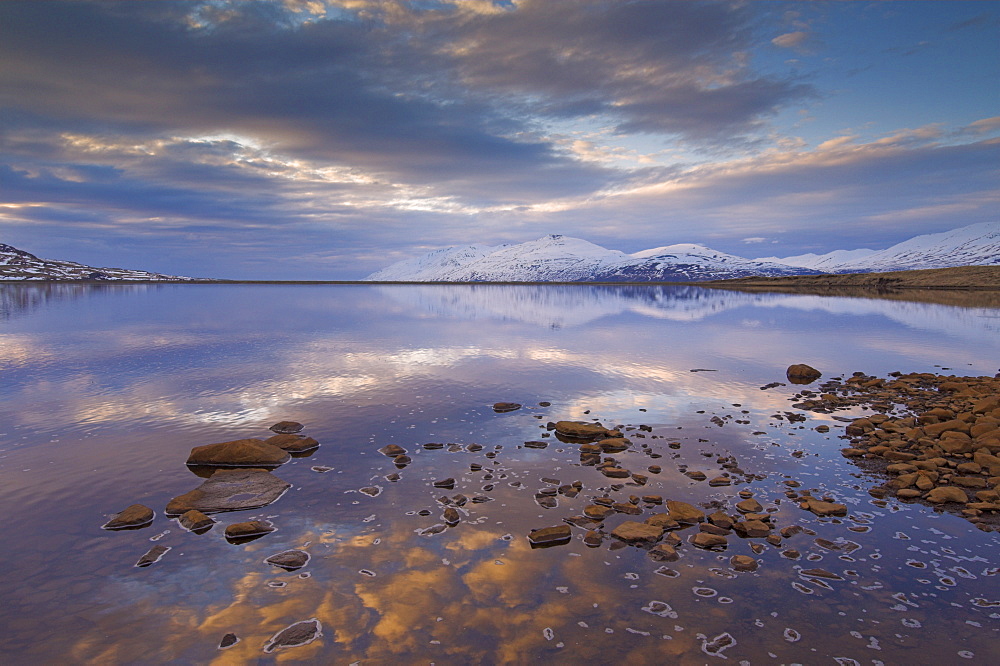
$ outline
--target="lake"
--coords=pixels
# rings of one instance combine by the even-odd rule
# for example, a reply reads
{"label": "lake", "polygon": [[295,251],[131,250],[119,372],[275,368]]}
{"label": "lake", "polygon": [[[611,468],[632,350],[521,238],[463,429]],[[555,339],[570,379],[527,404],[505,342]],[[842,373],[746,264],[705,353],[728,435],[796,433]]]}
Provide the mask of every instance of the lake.
{"label": "lake", "polygon": [[[827,378],[898,371],[993,376],[1000,367],[1000,311],[990,297],[962,294],[955,305],[888,299],[745,293],[680,286],[78,285],[0,284],[0,502],[6,533],[0,548],[6,572],[0,584],[0,648],[5,663],[274,663],[375,664],[676,663],[933,664],[996,661],[1000,621],[1000,532],[984,532],[958,514],[868,493],[884,479],[841,456],[844,419],[866,413],[861,408],[828,414],[801,411],[784,369],[807,362]],[[243,438],[268,438],[272,423],[297,420],[322,446],[273,470],[291,489],[262,509],[213,514],[218,523],[202,535],[187,531],[162,512],[168,501],[205,481],[184,464],[192,447]],[[608,536],[616,525],[664,511],[649,495],[734,514],[741,490],[760,502],[776,527],[800,526],[806,531],[778,540],[729,536],[725,551],[700,550],[686,541],[698,528],[680,529],[677,561],[655,561],[647,550]],[[613,456],[647,481],[608,478],[581,462],[579,443],[560,441],[549,422],[594,420],[623,430],[633,446]],[[639,512],[609,515],[599,546],[585,544],[586,528],[573,526],[570,542],[534,549],[526,536],[532,529],[563,525],[599,497],[630,503]],[[846,518],[818,518],[788,499],[789,480],[848,506]],[[322,633],[306,645],[263,651],[269,640],[288,625],[315,618]],[[121,532],[100,529],[110,517],[135,502],[155,509],[151,526]],[[268,519],[277,530],[253,541],[230,543],[225,526],[250,519]],[[264,563],[265,557],[300,548],[312,559],[292,572]],[[377,450],[392,443],[406,449],[413,462],[401,468]],[[713,486],[684,474],[695,469],[732,478],[732,486]],[[149,567],[133,566],[155,544],[171,549]],[[756,571],[735,571],[733,555],[753,557]],[[499,414],[492,405],[503,400],[523,407]],[[453,527],[440,517],[449,506],[461,517]],[[220,641],[231,632],[240,642],[222,651]],[[450,476],[454,488],[433,487]]]}

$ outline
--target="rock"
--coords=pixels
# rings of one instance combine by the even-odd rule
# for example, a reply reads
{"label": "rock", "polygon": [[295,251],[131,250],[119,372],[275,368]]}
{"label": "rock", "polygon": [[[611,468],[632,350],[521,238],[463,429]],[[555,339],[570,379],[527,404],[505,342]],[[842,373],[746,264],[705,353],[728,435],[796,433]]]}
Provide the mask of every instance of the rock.
{"label": "rock", "polygon": [[639,515],[644,511],[638,506],[629,502],[617,502],[612,505],[612,509],[617,512],[632,515]]}
{"label": "rock", "polygon": [[195,532],[206,530],[216,523],[214,520],[198,510],[192,509],[180,515],[179,522],[185,529]]}
{"label": "rock", "polygon": [[960,488],[952,486],[940,486],[933,489],[927,493],[926,500],[933,503],[958,503],[965,504],[968,500],[966,493]]}
{"label": "rock", "polygon": [[420,530],[419,529],[418,534],[422,536],[430,536],[444,532],[448,526],[442,523],[439,523]]}
{"label": "rock", "polygon": [[786,369],[786,378],[793,384],[801,385],[811,383],[822,376],[820,372],[814,368],[806,364],[793,364]]}
{"label": "rock", "polygon": [[730,533],[730,528],[724,528],[708,522],[699,523],[699,531],[724,536]]}
{"label": "rock", "polygon": [[684,474],[693,480],[698,481],[703,481],[708,477],[705,473],[699,470],[685,472]]}
{"label": "rock", "polygon": [[141,504],[133,504],[114,516],[102,526],[103,529],[110,530],[132,529],[146,526],[152,523],[154,519],[154,513],[152,509]]}
{"label": "rock", "polygon": [[300,453],[313,450],[319,447],[319,442],[312,438],[297,434],[277,434],[263,441],[266,443],[292,453]]}
{"label": "rock", "polygon": [[819,516],[844,516],[848,513],[846,505],[812,499],[808,499],[799,506],[802,508],[808,510]]}
{"label": "rock", "polygon": [[528,539],[532,546],[555,545],[565,543],[569,541],[571,537],[571,530],[570,525],[561,525],[532,530],[528,535]]}
{"label": "rock", "polygon": [[523,406],[521,404],[510,402],[498,402],[493,405],[493,410],[498,413],[511,412],[519,409]]}
{"label": "rock", "polygon": [[631,478],[631,473],[628,469],[612,466],[603,468],[600,470],[603,475],[610,478]]}
{"label": "rock", "polygon": [[375,497],[381,494],[382,488],[378,486],[370,486],[366,487],[359,488],[359,492],[366,495],[370,497]]}
{"label": "rock", "polygon": [[442,517],[445,522],[451,525],[457,524],[460,520],[461,516],[459,512],[453,507],[447,507],[444,511]]}
{"label": "rock", "polygon": [[243,439],[195,447],[191,451],[186,464],[193,466],[259,467],[277,467],[290,459],[289,453],[277,447],[258,439]]}
{"label": "rock", "polygon": [[616,512],[613,508],[599,505],[591,505],[584,508],[584,513],[587,517],[597,521],[602,521],[609,516]]}
{"label": "rock", "polygon": [[576,439],[587,440],[592,440],[608,438],[612,432],[600,425],[595,423],[564,421],[559,421],[555,423],[555,429],[557,434]]}
{"label": "rock", "polygon": [[603,453],[616,453],[626,450],[631,444],[629,439],[622,437],[617,438],[611,438],[600,440],[597,444]]}
{"label": "rock", "polygon": [[227,649],[237,644],[241,640],[233,633],[228,633],[223,636],[220,642],[218,649],[222,650]]}
{"label": "rock", "polygon": [[627,521],[622,523],[611,532],[611,536],[615,537],[629,543],[637,543],[641,542],[654,543],[659,540],[663,533],[663,529],[659,526],[632,521]]}
{"label": "rock", "polygon": [[273,432],[280,434],[292,434],[300,432],[304,426],[300,423],[292,421],[281,421],[271,426],[269,429]]}
{"label": "rock", "polygon": [[741,538],[762,538],[767,536],[770,532],[770,526],[759,520],[749,520],[734,523],[733,529]]}
{"label": "rock", "polygon": [[723,486],[727,486],[731,485],[731,481],[728,477],[722,476],[718,476],[708,481],[709,485],[714,487]]}
{"label": "rock", "polygon": [[725,536],[711,534],[703,532],[699,532],[690,538],[690,543],[699,548],[710,550],[720,550],[725,549],[728,545],[728,541]]}
{"label": "rock", "polygon": [[922,494],[920,490],[914,489],[903,488],[896,491],[896,496],[901,499],[914,499],[919,498]]}
{"label": "rock", "polygon": [[690,504],[681,501],[669,500],[666,504],[669,518],[680,523],[689,523],[702,522],[706,519],[704,512]]}
{"label": "rock", "polygon": [[433,481],[433,487],[438,488],[449,489],[453,489],[455,486],[455,478],[448,478],[443,480]]}
{"label": "rock", "polygon": [[274,527],[269,521],[263,520],[253,520],[251,521],[241,522],[232,524],[226,527],[225,532],[226,538],[233,540],[261,536],[269,533],[275,531]]}
{"label": "rock", "polygon": [[527,448],[536,449],[543,449],[548,447],[548,443],[544,441],[525,441],[523,445]]}
{"label": "rock", "polygon": [[295,623],[275,634],[263,648],[265,653],[270,653],[277,649],[302,646],[310,643],[322,635],[321,630],[321,624],[315,617],[311,619]]}
{"label": "rock", "polygon": [[675,561],[679,559],[679,556],[674,546],[664,543],[656,545],[649,550],[648,556],[655,561]]}
{"label": "rock", "polygon": [[759,564],[756,559],[745,555],[735,555],[730,558],[730,565],[737,571],[746,572],[750,572],[754,571],[758,568]]}
{"label": "rock", "polygon": [[256,509],[270,504],[280,498],[291,485],[266,470],[256,469],[237,470],[219,469],[196,489],[172,499],[166,507],[166,513],[171,516],[183,514],[195,508],[203,513]]}
{"label": "rock", "polygon": [[741,513],[755,513],[763,511],[763,506],[756,500],[751,498],[742,501],[736,504],[736,509]]}
{"label": "rock", "polygon": [[268,564],[284,569],[287,571],[293,571],[304,567],[310,559],[310,555],[306,551],[292,549],[284,551],[270,556],[263,561]]}
{"label": "rock", "polygon": [[394,456],[393,461],[397,468],[402,468],[406,466],[412,462],[412,459],[407,455],[403,454],[403,455]]}
{"label": "rock", "polygon": [[679,522],[671,518],[668,513],[659,513],[651,516],[644,521],[648,524],[658,526],[665,530],[673,530],[681,528],[682,526]]}
{"label": "rock", "polygon": [[135,567],[147,567],[159,561],[171,548],[163,545],[156,545],[151,548],[136,562]]}

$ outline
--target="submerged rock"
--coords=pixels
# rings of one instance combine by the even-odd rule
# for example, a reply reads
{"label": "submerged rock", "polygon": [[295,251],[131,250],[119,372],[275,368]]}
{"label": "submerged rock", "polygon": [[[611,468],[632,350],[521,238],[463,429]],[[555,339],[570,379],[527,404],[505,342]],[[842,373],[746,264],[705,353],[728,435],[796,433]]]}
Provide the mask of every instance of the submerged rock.
{"label": "submerged rock", "polygon": [[263,441],[266,443],[292,453],[300,453],[314,450],[320,446],[319,442],[313,438],[297,434],[277,434]]}
{"label": "submerged rock", "polygon": [[260,467],[276,467],[288,461],[290,457],[288,452],[278,447],[258,439],[243,439],[195,447],[192,449],[186,464],[192,466]]}
{"label": "submerged rock", "polygon": [[291,549],[270,556],[264,560],[268,564],[284,569],[287,571],[293,571],[301,568],[307,564],[310,559],[310,555],[306,551]]}
{"label": "submerged rock", "polygon": [[135,567],[147,567],[159,561],[171,548],[167,546],[160,545],[156,545],[151,548],[136,562]]}
{"label": "submerged rock", "polygon": [[266,470],[258,469],[245,469],[236,470],[220,469],[194,490],[174,498],[167,504],[166,511],[167,515],[179,515],[194,509],[206,513],[254,509],[266,506],[280,498],[291,485]]}
{"label": "submerged rock", "polygon": [[277,649],[302,646],[311,643],[322,635],[320,621],[314,617],[308,620],[297,622],[283,629],[274,635],[263,648],[264,653],[270,653]]}
{"label": "submerged rock", "polygon": [[133,504],[114,516],[101,527],[104,529],[111,530],[132,529],[146,526],[152,523],[154,519],[154,513],[152,509],[141,504]]}
{"label": "submerged rock", "polygon": [[281,421],[276,423],[269,428],[272,431],[279,434],[292,434],[300,432],[305,427],[301,423],[293,421]]}

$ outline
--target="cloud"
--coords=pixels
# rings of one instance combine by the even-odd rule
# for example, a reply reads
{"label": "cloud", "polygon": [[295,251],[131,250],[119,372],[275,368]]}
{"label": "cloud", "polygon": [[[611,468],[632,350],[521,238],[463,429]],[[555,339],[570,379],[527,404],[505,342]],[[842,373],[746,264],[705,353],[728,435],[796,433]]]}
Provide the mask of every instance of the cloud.
{"label": "cloud", "polygon": [[783,48],[799,48],[810,39],[810,33],[805,31],[796,31],[780,35],[772,39],[770,43]]}
{"label": "cloud", "polygon": [[754,244],[763,243],[767,241],[768,239],[764,237],[749,237],[741,239],[744,244]]}

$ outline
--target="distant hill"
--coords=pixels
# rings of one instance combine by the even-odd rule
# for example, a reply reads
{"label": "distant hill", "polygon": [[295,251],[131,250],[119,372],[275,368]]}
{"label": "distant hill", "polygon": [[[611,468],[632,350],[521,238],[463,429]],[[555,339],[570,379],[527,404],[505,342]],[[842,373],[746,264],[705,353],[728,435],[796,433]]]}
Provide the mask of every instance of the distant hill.
{"label": "distant hill", "polygon": [[514,245],[489,246],[477,245],[448,248],[394,264],[365,278],[369,281],[441,282],[643,282],[656,281],[685,282],[764,275],[775,276],[820,273],[815,270],[744,258],[715,251],[700,245],[684,244],[661,247],[632,254],[607,249],[584,240],[560,235],[549,235],[536,240]]}
{"label": "distant hill", "polygon": [[73,262],[41,259],[30,253],[5,244],[0,244],[0,281],[42,280],[107,281],[194,281],[195,278],[160,274],[145,271],[116,268],[97,268]]}
{"label": "distant hill", "polygon": [[365,281],[404,282],[693,282],[758,277],[881,272],[966,266],[1000,266],[1000,223],[989,222],[964,227],[943,233],[918,236],[883,250],[839,250],[822,255],[809,254],[783,258],[773,257],[750,259],[724,253],[697,244],[675,244],[629,254],[604,248],[581,239],[557,235],[551,235],[521,244],[496,246],[474,245],[445,248],[391,265],[366,277]]}
{"label": "distant hill", "polygon": [[831,273],[859,273],[930,269],[960,266],[977,266],[1000,265],[1000,222],[984,222],[940,233],[921,235],[879,251],[864,249],[848,251],[840,250],[822,255],[809,254],[782,258],[770,257],[758,259],[820,270]]}

